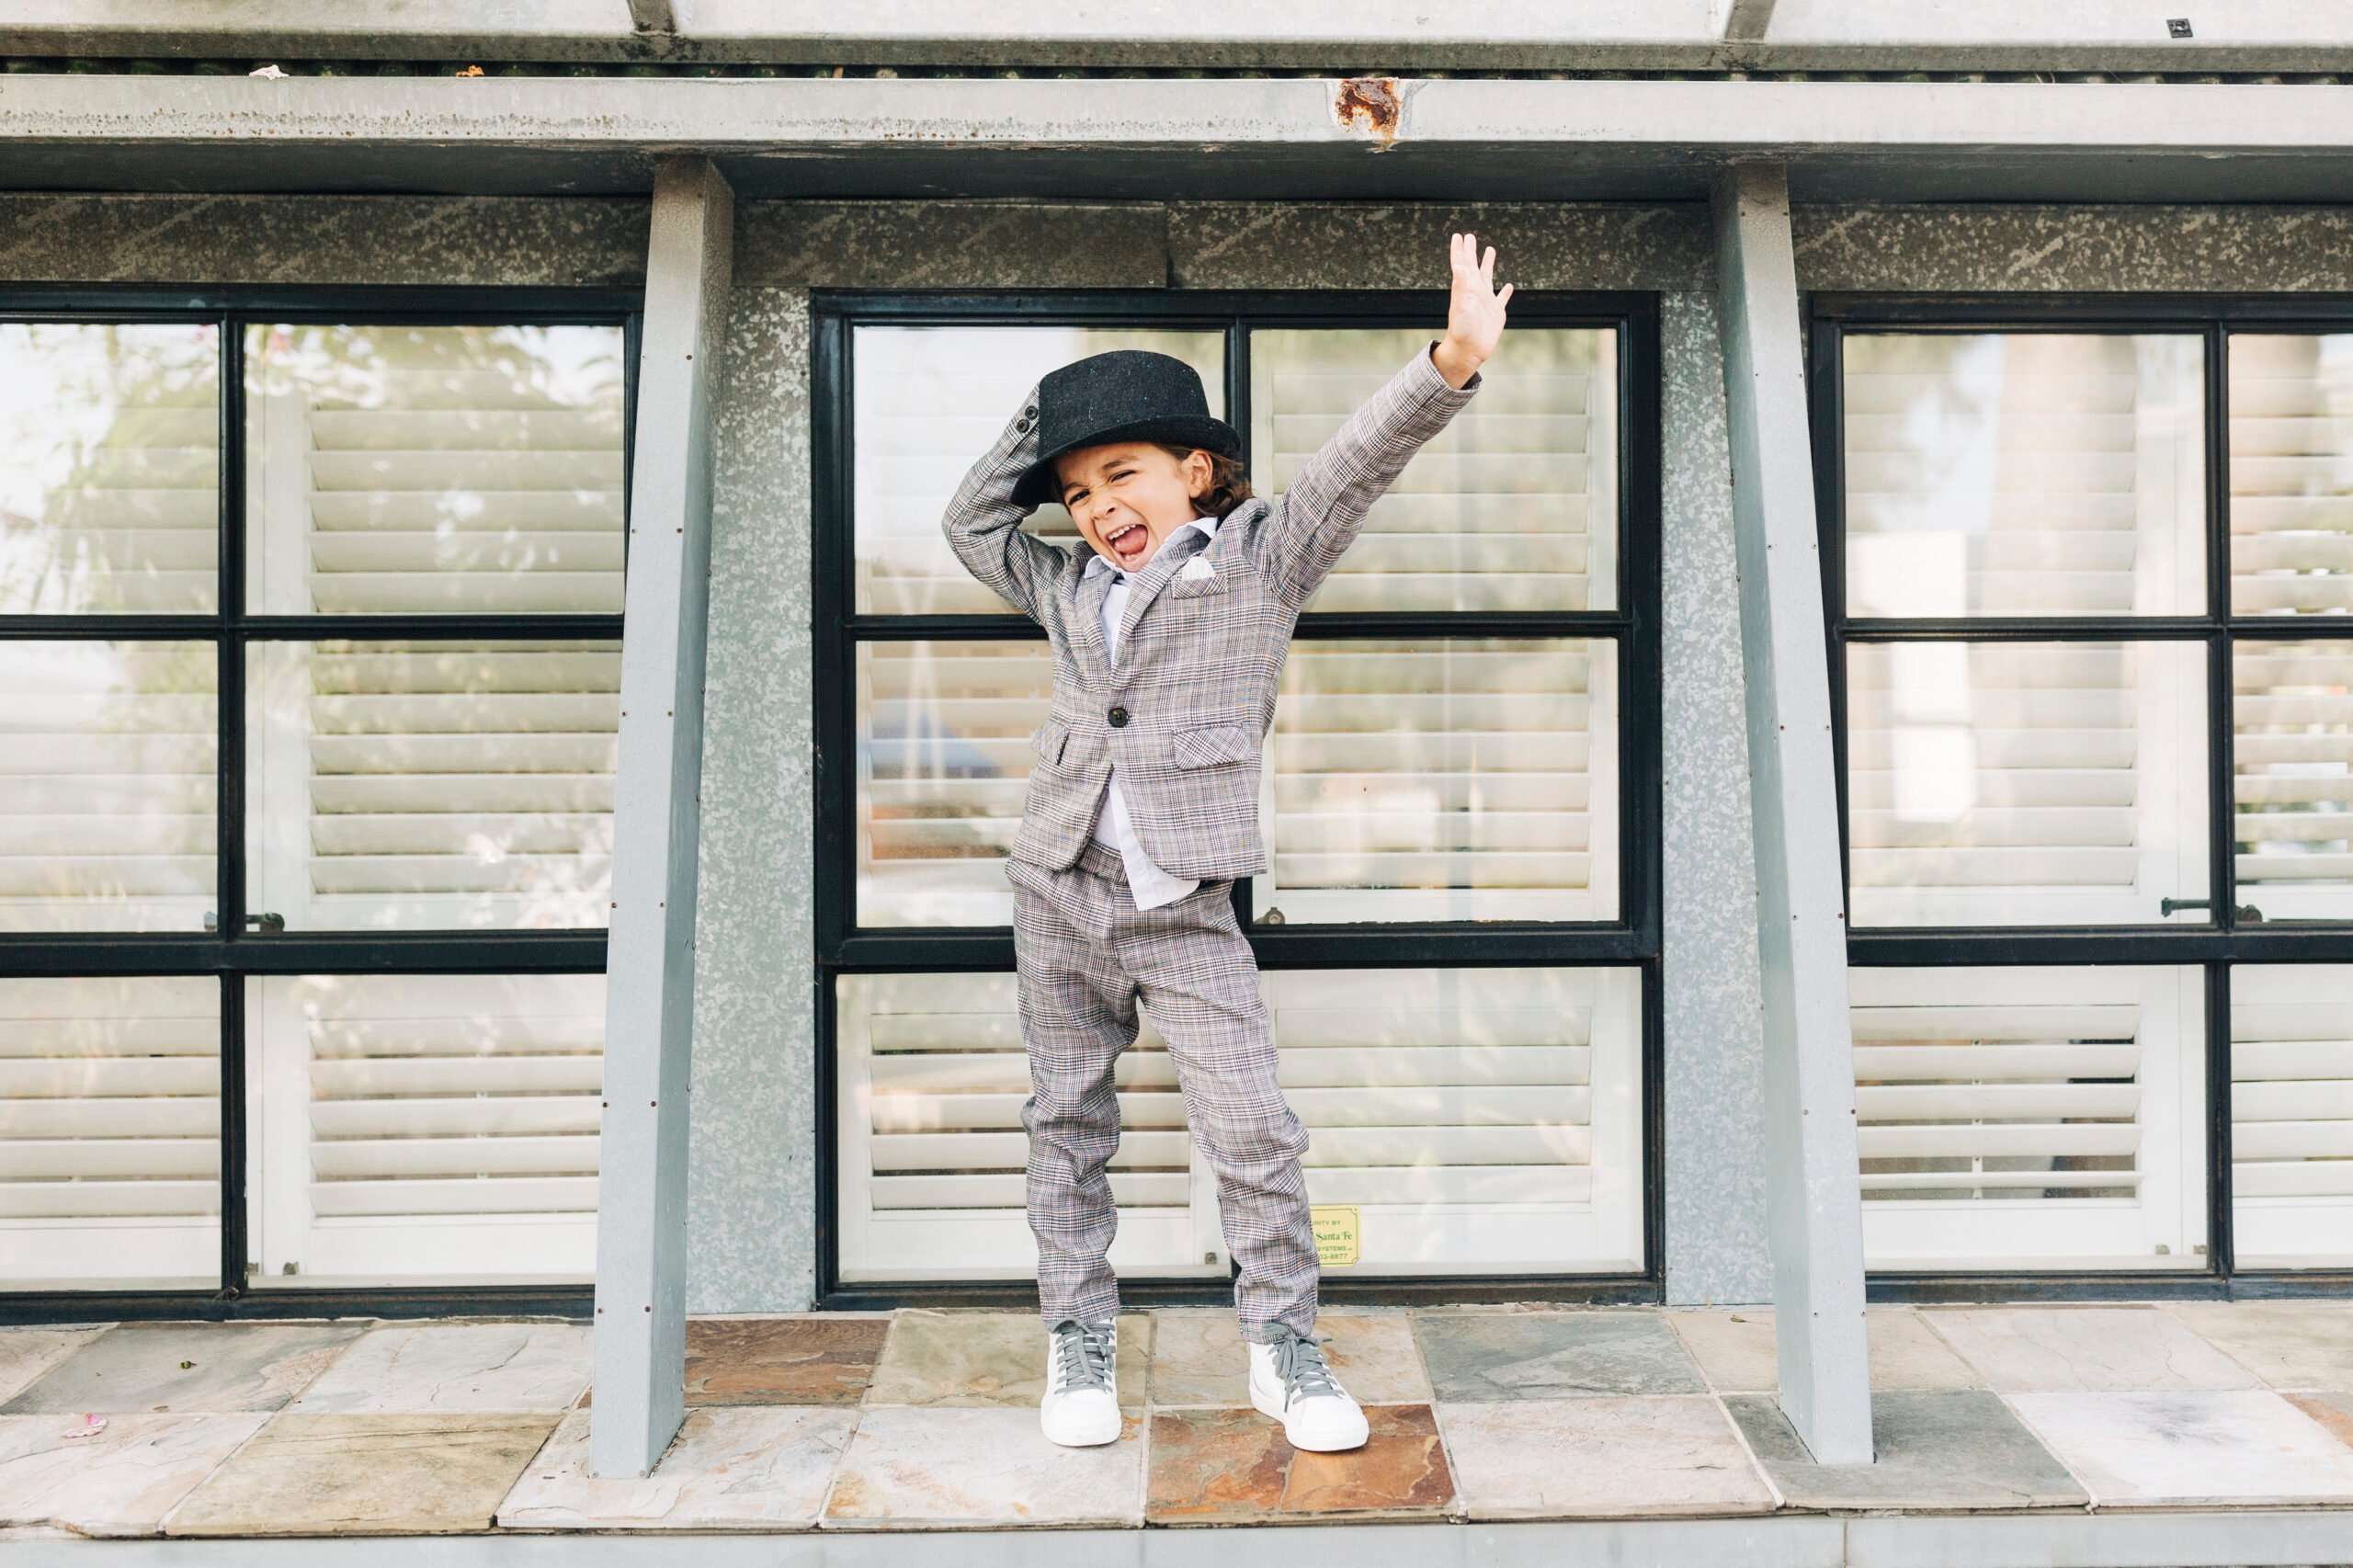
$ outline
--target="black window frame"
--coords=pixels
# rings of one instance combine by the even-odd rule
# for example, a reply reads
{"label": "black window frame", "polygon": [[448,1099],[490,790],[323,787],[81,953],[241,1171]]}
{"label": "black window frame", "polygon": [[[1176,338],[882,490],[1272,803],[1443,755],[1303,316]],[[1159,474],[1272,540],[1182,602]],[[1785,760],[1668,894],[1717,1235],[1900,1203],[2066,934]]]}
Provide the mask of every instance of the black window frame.
{"label": "black window frame", "polygon": [[596,288],[304,287],[100,288],[11,285],[0,290],[0,324],[210,325],[218,334],[220,434],[215,607],[210,612],[0,613],[0,640],[210,642],[216,651],[216,927],[213,931],[0,933],[0,979],[212,975],[220,982],[221,1276],[214,1290],[13,1290],[0,1283],[0,1324],[46,1322],[282,1319],[344,1315],[417,1317],[496,1312],[588,1316],[594,1285],[250,1286],[244,1260],[249,1233],[244,981],[248,976],[312,973],[605,973],[607,929],[248,932],[244,819],[246,645],[260,642],[331,639],[623,638],[621,612],[253,613],[246,608],[244,328],[255,325],[614,325],[622,329],[624,572],[642,305],[640,290]]}
{"label": "black window frame", "polygon": [[[855,923],[856,722],[855,660],[861,642],[951,640],[1044,642],[1043,631],[1020,613],[890,616],[855,613],[853,333],[858,326],[1082,326],[1222,332],[1228,415],[1250,452],[1248,333],[1258,329],[1426,328],[1442,336],[1448,297],[1441,291],[1220,290],[907,291],[842,290],[812,291],[812,458],[815,973],[816,1297],[822,1309],[867,1310],[904,1305],[1010,1305],[1029,1298],[1027,1283],[842,1282],[839,1270],[835,985],[840,976],[858,973],[1011,972],[1015,959],[1010,927],[858,927]],[[1620,542],[1616,608],[1603,611],[1307,613],[1299,619],[1297,640],[1378,636],[1601,637],[1620,645],[1620,903],[1608,921],[1271,925],[1250,920],[1247,882],[1235,883],[1237,915],[1262,968],[1613,968],[1636,970],[1640,985],[1643,1268],[1632,1273],[1327,1278],[1324,1294],[1332,1301],[1563,1301],[1641,1304],[1664,1299],[1662,909],[1661,371],[1658,298],[1654,293],[1518,291],[1512,301],[1515,326],[1615,329],[1619,344]],[[1123,1279],[1123,1296],[1136,1303],[1218,1301],[1227,1293],[1218,1281]]]}
{"label": "black window frame", "polygon": [[[2353,334],[2353,294],[2009,294],[1819,293],[1805,300],[1808,382],[1832,712],[1843,899],[1849,894],[1847,651],[1852,643],[2031,642],[2194,642],[2205,646],[2209,914],[2204,925],[1852,926],[1847,941],[1849,967],[2196,966],[2202,971],[2208,1233],[2202,1270],[1889,1270],[1867,1274],[1867,1296],[1876,1301],[2255,1299],[2353,1295],[2353,1267],[2238,1269],[2234,1248],[2230,978],[2239,964],[2353,964],[2353,914],[2340,919],[2242,919],[2235,876],[2233,653],[2237,640],[2287,642],[2353,637],[2346,617],[2236,615],[2231,605],[2229,345],[2234,332]],[[2202,342],[2204,605],[2195,615],[1875,618],[1848,615],[1846,603],[1843,340],[1847,333],[2198,335]]]}

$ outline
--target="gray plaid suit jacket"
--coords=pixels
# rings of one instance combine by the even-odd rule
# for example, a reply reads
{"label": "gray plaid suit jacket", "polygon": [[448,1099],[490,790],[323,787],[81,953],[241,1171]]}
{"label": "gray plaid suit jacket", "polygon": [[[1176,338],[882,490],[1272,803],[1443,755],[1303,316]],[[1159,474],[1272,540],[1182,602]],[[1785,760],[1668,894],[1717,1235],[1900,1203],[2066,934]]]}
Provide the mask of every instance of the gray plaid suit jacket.
{"label": "gray plaid suit jacket", "polygon": [[[1011,499],[1016,482],[1038,456],[1035,386],[993,447],[969,472],[947,508],[942,527],[960,561],[982,582],[1047,631],[1055,662],[1051,716],[1030,739],[1038,756],[1011,857],[1051,870],[1073,865],[1093,832],[1114,763],[1138,837],[1154,862],[1175,877],[1228,879],[1264,873],[1267,858],[1257,819],[1262,741],[1272,721],[1279,676],[1299,612],[1356,537],[1366,514],[1420,447],[1438,434],[1480,386],[1477,375],[1460,392],[1447,385],[1426,347],[1358,410],[1299,472],[1279,501],[1248,500],[1222,521],[1211,541],[1190,529],[1169,540],[1132,579],[1116,669],[1106,657],[1100,619],[1110,574],[1084,574],[1090,550],[1068,551],[1020,530],[1027,510]],[[1210,577],[1177,576],[1195,554],[1208,558]]]}

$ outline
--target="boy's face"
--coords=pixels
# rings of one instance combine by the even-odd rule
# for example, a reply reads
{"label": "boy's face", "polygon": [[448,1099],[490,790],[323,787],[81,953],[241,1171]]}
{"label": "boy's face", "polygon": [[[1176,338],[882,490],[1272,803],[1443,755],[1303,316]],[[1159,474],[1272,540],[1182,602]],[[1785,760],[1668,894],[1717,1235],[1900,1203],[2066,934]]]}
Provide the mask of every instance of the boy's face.
{"label": "boy's face", "polygon": [[1075,449],[1054,460],[1061,496],[1087,543],[1122,571],[1131,573],[1144,565],[1169,535],[1197,518],[1193,499],[1206,493],[1213,476],[1209,455],[1197,449],[1180,459],[1150,443],[1119,443]]}

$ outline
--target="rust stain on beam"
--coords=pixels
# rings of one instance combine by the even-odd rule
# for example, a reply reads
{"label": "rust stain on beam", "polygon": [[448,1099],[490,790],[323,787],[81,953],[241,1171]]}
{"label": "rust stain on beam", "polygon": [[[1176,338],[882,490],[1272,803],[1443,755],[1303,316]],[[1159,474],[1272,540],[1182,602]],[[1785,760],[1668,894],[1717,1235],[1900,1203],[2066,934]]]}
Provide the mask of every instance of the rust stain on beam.
{"label": "rust stain on beam", "polygon": [[1335,93],[1334,110],[1338,124],[1345,129],[1361,125],[1380,138],[1381,152],[1393,146],[1402,124],[1403,104],[1395,77],[1357,77],[1339,80]]}

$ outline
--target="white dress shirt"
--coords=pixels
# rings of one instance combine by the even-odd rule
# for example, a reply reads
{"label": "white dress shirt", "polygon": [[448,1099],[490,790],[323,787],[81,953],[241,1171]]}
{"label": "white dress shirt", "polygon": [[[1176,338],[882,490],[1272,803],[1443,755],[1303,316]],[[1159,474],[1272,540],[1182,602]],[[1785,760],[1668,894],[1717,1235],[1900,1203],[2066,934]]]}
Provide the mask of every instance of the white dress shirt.
{"label": "white dress shirt", "polygon": [[[1175,877],[1154,863],[1141,844],[1126,808],[1115,765],[1106,790],[1103,808],[1092,834],[1094,840],[1120,853],[1135,905],[1142,911],[1182,900],[1199,886],[1199,880]],[[1119,659],[1121,623],[1131,590],[1130,577],[1099,553],[1091,558],[1084,571],[1087,577],[1107,570],[1116,574],[1102,607],[1102,628],[1107,658],[1115,667]],[[1220,518],[1201,517],[1179,528],[1163,540],[1158,550],[1165,551],[1186,528],[1197,529],[1207,539],[1213,539]]]}

